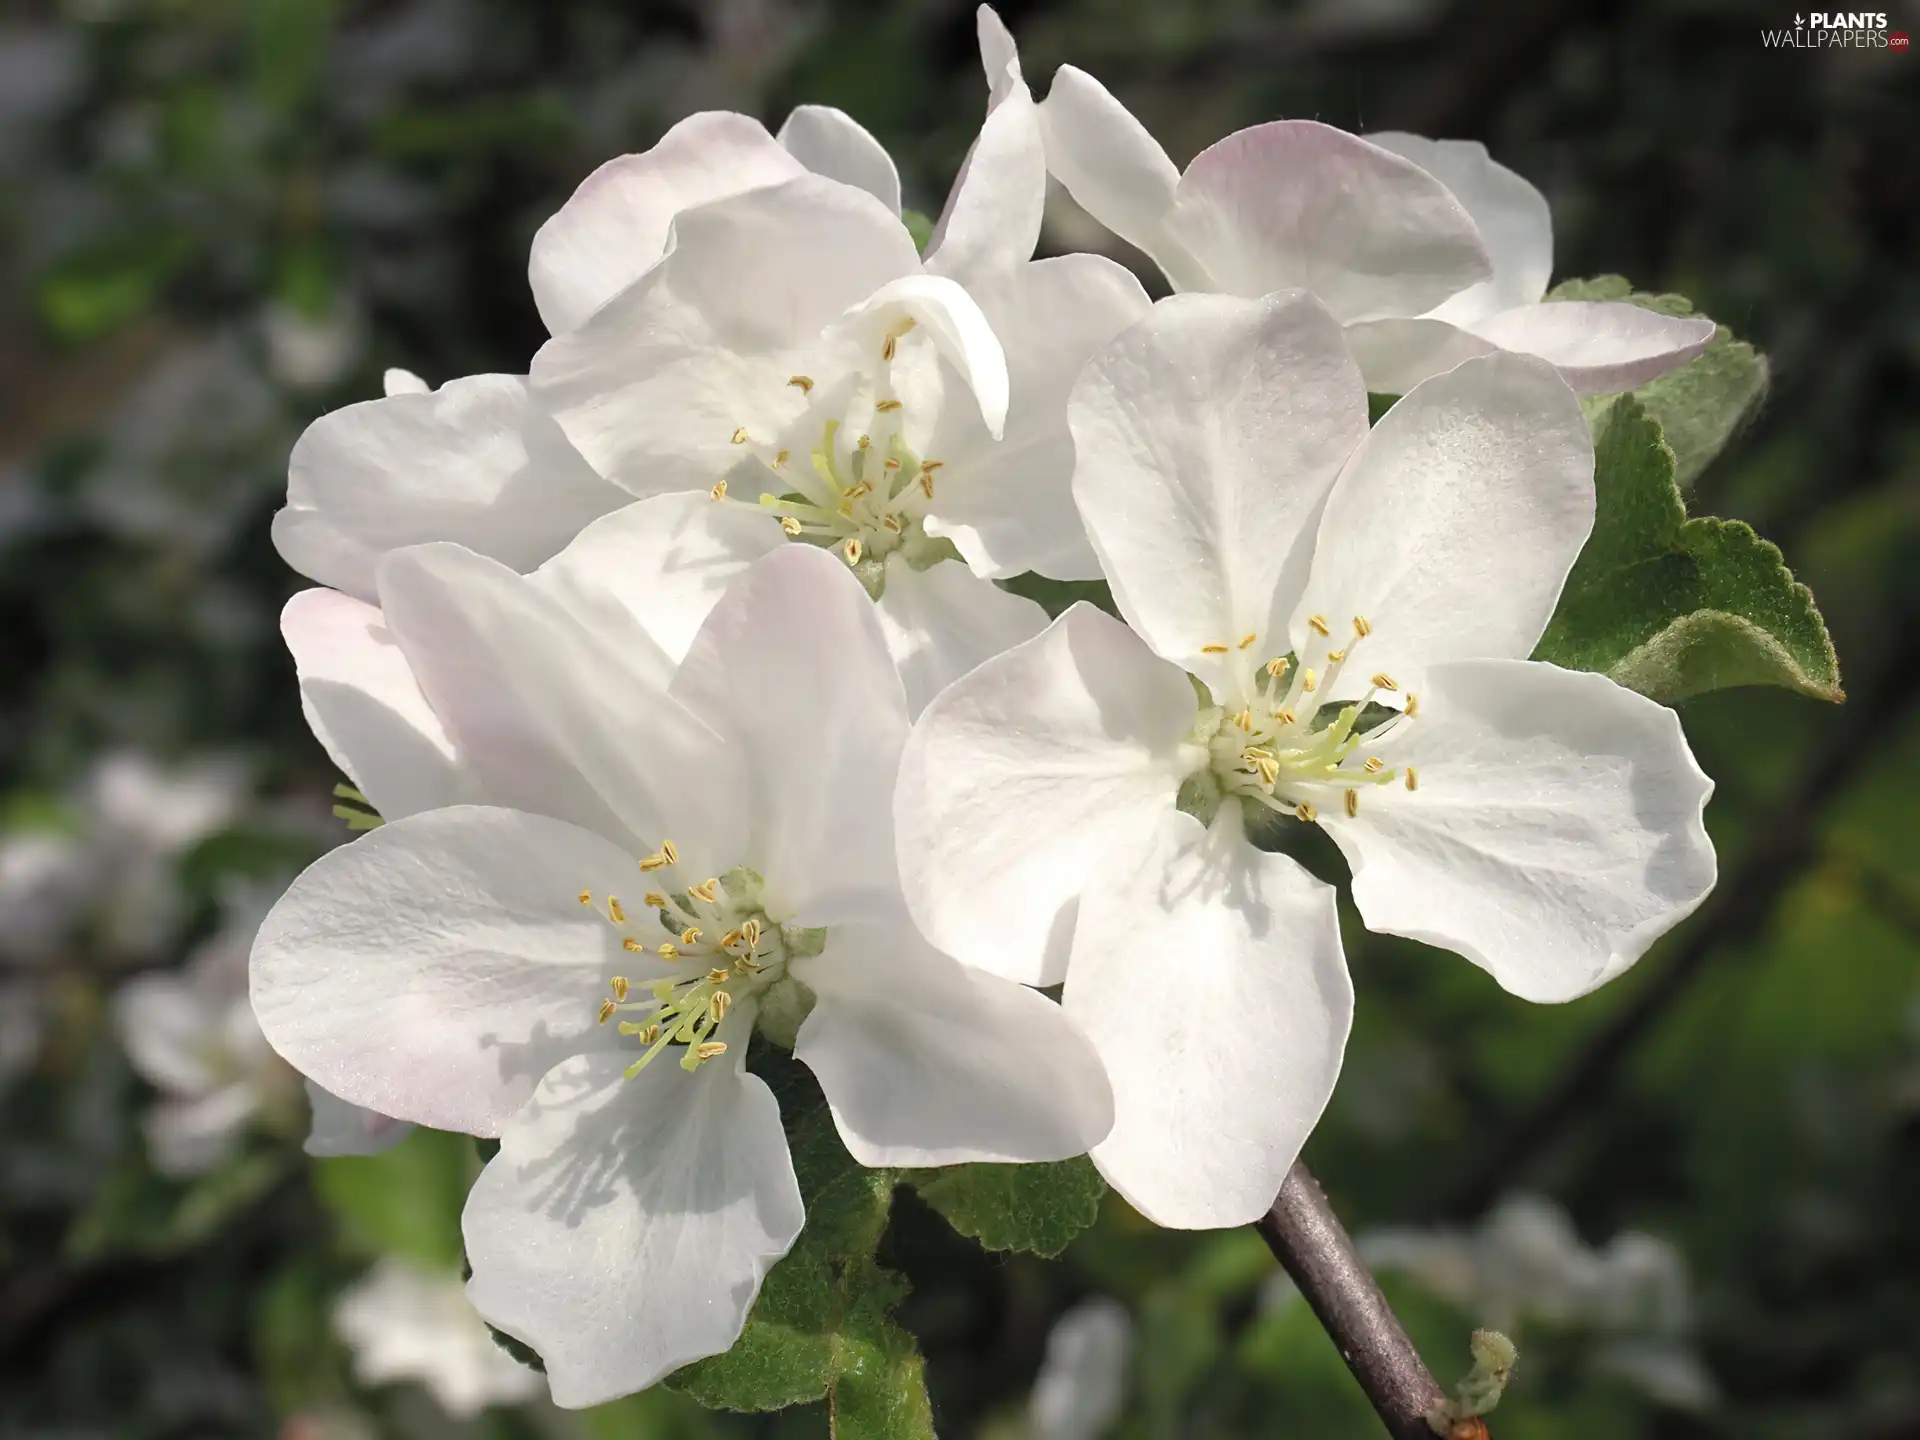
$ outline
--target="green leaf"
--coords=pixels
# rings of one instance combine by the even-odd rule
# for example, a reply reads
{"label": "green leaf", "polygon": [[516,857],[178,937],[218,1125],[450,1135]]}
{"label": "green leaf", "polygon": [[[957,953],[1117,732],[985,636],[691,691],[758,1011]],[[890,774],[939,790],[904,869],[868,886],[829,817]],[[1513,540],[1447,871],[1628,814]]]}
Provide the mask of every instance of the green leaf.
{"label": "green leaf", "polygon": [[925,213],[911,208],[906,208],[901,211],[901,219],[915,243],[918,250],[924,255],[934,233],[935,221]]}
{"label": "green leaf", "polygon": [[95,1259],[115,1252],[160,1256],[176,1253],[210,1238],[237,1215],[263,1197],[289,1170],[285,1157],[273,1148],[247,1150],[217,1169],[184,1185],[157,1175],[141,1156],[114,1175],[75,1221],[65,1243],[69,1254],[79,1259]]}
{"label": "green leaf", "polygon": [[1398,395],[1382,394],[1368,392],[1369,426],[1376,425],[1384,415],[1400,399]]}
{"label": "green leaf", "polygon": [[1534,658],[1604,674],[1665,704],[1711,690],[1751,684],[1780,685],[1829,702],[1843,698],[1833,646],[1808,590],[1794,581],[1778,549],[1739,521],[1687,517],[1675,479],[1675,461],[1658,424],[1631,395],[1616,400],[1596,443],[1597,509],[1594,530],[1574,569]]}
{"label": "green leaf", "polygon": [[338,1223],[346,1246],[363,1254],[395,1254],[438,1269],[452,1269],[460,1263],[463,1251],[459,1220],[474,1170],[470,1138],[419,1127],[395,1148],[379,1155],[326,1158],[313,1162],[314,1189]]}
{"label": "green leaf", "polygon": [[904,1280],[879,1265],[874,1257],[890,1208],[895,1172],[861,1167],[848,1156],[815,1089],[788,1119],[790,1143],[808,1220],[791,1253],[771,1270],[734,1349],[677,1371],[666,1383],[712,1408],[764,1412],[826,1398],[837,1440],[912,1440],[933,1435],[921,1359],[911,1337],[891,1320],[891,1310],[907,1293]]}
{"label": "green leaf", "polygon": [[[1632,394],[1659,423],[1675,457],[1677,483],[1689,486],[1755,413],[1770,383],[1767,360],[1750,345],[1737,339],[1729,328],[1721,324],[1707,350],[1692,362],[1635,390]],[[1695,307],[1684,296],[1635,293],[1626,279],[1612,275],[1564,282],[1549,293],[1548,300],[1626,301],[1666,315],[1692,315]],[[1604,426],[1619,397],[1606,395],[1585,402],[1597,432]]]}
{"label": "green leaf", "polygon": [[1060,581],[1029,572],[996,582],[1003,590],[1035,601],[1046,611],[1050,619],[1056,618],[1075,603],[1085,601],[1118,618],[1118,612],[1106,581]]}
{"label": "green leaf", "polygon": [[901,1173],[906,1181],[957,1230],[992,1250],[1030,1252],[1049,1258],[1059,1255],[1072,1239],[1095,1222],[1107,1184],[1085,1156],[1050,1164],[973,1164]]}

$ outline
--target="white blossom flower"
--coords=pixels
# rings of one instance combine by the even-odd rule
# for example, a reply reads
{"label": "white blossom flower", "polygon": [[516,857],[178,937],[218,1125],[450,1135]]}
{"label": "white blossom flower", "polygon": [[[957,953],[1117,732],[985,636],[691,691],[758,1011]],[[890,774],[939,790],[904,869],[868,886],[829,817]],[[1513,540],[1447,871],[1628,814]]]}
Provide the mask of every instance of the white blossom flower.
{"label": "white blossom flower", "polygon": [[[225,914],[217,933],[197,947],[180,971],[142,974],[122,983],[111,1004],[116,1031],[134,1069],[160,1092],[143,1123],[150,1158],[161,1173],[181,1178],[206,1173],[231,1158],[251,1126],[290,1128],[297,1120],[297,1078],[265,1041],[248,1000],[248,955],[271,896],[247,886],[224,898]],[[308,1084],[315,1121],[307,1152],[320,1155],[377,1153],[402,1139],[411,1127],[348,1104]]]}
{"label": "white blossom flower", "polygon": [[1096,1296],[1073,1306],[1054,1323],[1048,1334],[1042,1362],[1028,1404],[1028,1424],[1036,1440],[1099,1440],[1119,1417],[1125,1400],[1128,1363],[1134,1339],[1134,1326],[1126,1307],[1110,1297]]}
{"label": "white blossom flower", "polygon": [[490,1406],[519,1404],[537,1398],[545,1388],[539,1373],[516,1362],[497,1344],[467,1298],[458,1275],[429,1272],[390,1255],[381,1259],[338,1299],[332,1314],[334,1328],[352,1351],[354,1377],[366,1386],[410,1380],[423,1384],[443,1410],[457,1419],[471,1419]]}
{"label": "white blossom flower", "polygon": [[[476,1309],[542,1354],[559,1404],[588,1405],[646,1386],[679,1365],[731,1346],[767,1268],[789,1248],[804,1218],[776,1103],[744,1063],[755,1030],[784,1042],[816,1073],[849,1152],[872,1166],[1056,1159],[1084,1151],[1111,1123],[1111,1096],[1096,1055],[1051,1001],[1012,982],[969,970],[929,947],[904,917],[888,806],[907,710],[872,604],[836,557],[787,546],[755,564],[711,611],[676,668],[640,634],[578,625],[543,584],[450,544],[395,551],[380,566],[381,611],[361,616],[359,665],[336,629],[323,727],[374,797],[418,757],[471,778],[491,805],[453,805],[393,818],[305,871],[264,925],[252,959],[255,1009],[278,1051],[333,1092],[383,1113],[502,1141],[468,1201],[464,1222]],[[302,662],[311,701],[322,667]]]}
{"label": "white blossom flower", "polygon": [[1091,1153],[1111,1182],[1151,1219],[1177,1226],[1241,1225],[1262,1214],[1331,1092],[1351,1017],[1332,889],[1247,835],[1317,821],[1348,859],[1358,909],[1369,927],[1456,949],[1523,998],[1564,1001],[1617,974],[1706,894],[1715,868],[1699,815],[1709,792],[1672,712],[1605,679],[1528,661],[1593,521],[1593,450],[1576,397],[1544,361],[1506,354],[1472,360],[1416,388],[1368,431],[1365,391],[1332,315],[1297,290],[1255,300],[1177,295],[1095,357],[1072,395],[1076,495],[1127,626],[1084,604],[948,689],[923,714],[903,759],[896,813],[907,898],[930,941],[966,962],[1032,983],[1066,982],[1062,1002],[1106,1057],[1117,1097],[1114,1133]]}
{"label": "white blossom flower", "polygon": [[1540,303],[1551,274],[1551,222],[1545,197],[1519,175],[1493,161],[1478,142],[1435,141],[1399,132],[1357,137],[1313,121],[1277,121],[1238,131],[1205,150],[1182,173],[1136,118],[1096,80],[1071,65],[1059,69],[1041,111],[1049,168],[1087,212],[1152,257],[1176,289],[1253,297],[1294,286],[1312,291],[1344,324],[1370,390],[1395,395],[1469,357],[1504,350],[1544,357],[1584,395],[1630,389],[1693,359],[1711,342],[1715,326],[1705,318],[1664,316],[1625,302]]}

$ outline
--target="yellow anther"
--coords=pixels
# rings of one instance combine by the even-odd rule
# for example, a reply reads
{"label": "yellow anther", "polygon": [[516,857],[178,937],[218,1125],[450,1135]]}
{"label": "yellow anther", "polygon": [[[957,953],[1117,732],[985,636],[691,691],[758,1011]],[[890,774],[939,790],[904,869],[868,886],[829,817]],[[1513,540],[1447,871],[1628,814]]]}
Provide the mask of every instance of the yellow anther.
{"label": "yellow anther", "polygon": [[610,989],[614,999],[619,1002],[625,1002],[630,991],[630,982],[625,976],[614,976],[610,982]]}
{"label": "yellow anther", "polygon": [[1228,646],[1221,644],[1210,644],[1201,646],[1201,654],[1216,655],[1228,653]]}
{"label": "yellow anther", "polygon": [[711,877],[690,888],[688,894],[706,903],[713,903],[716,898],[719,881],[717,877]]}
{"label": "yellow anther", "polygon": [[1314,669],[1308,668],[1303,671],[1302,682],[1303,691],[1310,693],[1316,690],[1318,681]]}
{"label": "yellow anther", "polygon": [[697,926],[689,926],[680,933],[679,940],[682,945],[691,946],[701,938],[703,931]]}
{"label": "yellow anther", "polygon": [[602,1001],[598,1011],[598,1024],[604,1024],[616,1011],[617,1007],[615,1000],[607,999]]}
{"label": "yellow anther", "polygon": [[717,501],[725,499],[727,494],[728,484],[726,480],[722,479],[714,484],[709,491],[710,499]]}
{"label": "yellow anther", "polygon": [[1273,718],[1282,725],[1290,726],[1296,723],[1296,717],[1290,709],[1282,708],[1272,712]]}
{"label": "yellow anther", "polygon": [[1275,752],[1263,746],[1248,746],[1242,752],[1243,758],[1250,761],[1265,758],[1273,758]]}
{"label": "yellow anther", "polygon": [[651,1045],[659,1039],[661,1032],[661,1026],[656,1022],[646,1024],[638,1029],[637,1038],[644,1044]]}
{"label": "yellow anther", "polygon": [[787,465],[791,454],[790,450],[783,449],[778,451],[773,462],[774,468],[782,468]]}
{"label": "yellow anther", "polygon": [[673,943],[663,942],[657,948],[656,953],[662,958],[671,960],[679,958],[680,951]]}
{"label": "yellow anther", "polygon": [[666,907],[668,903],[667,897],[659,892],[649,891],[643,897],[643,904],[652,909],[661,909]]}
{"label": "yellow anther", "polygon": [[741,933],[743,937],[750,946],[756,946],[762,934],[762,924],[757,918],[750,918],[741,925]]}
{"label": "yellow anther", "polygon": [[898,515],[890,512],[882,520],[883,527],[894,533],[900,533],[904,527]]}
{"label": "yellow anther", "polygon": [[862,480],[846,491],[842,498],[841,510],[846,511],[849,507],[849,502],[857,500],[872,492],[874,488],[870,482]]}
{"label": "yellow anther", "polygon": [[1276,760],[1269,758],[1262,758],[1254,761],[1254,769],[1269,786],[1276,784],[1279,777],[1280,768]]}
{"label": "yellow anther", "polygon": [[1344,650],[1329,649],[1326,654],[1326,658],[1329,663],[1338,663],[1344,660],[1346,653]]}
{"label": "yellow anther", "polygon": [[717,992],[709,998],[707,1010],[709,1018],[713,1024],[717,1025],[723,1021],[732,1003],[731,993],[723,990]]}
{"label": "yellow anther", "polygon": [[1392,677],[1382,672],[1371,676],[1371,682],[1374,687],[1389,691],[1396,691],[1399,687]]}
{"label": "yellow anther", "polygon": [[1383,762],[1377,757],[1368,757],[1364,763],[1363,768],[1367,773],[1376,774],[1383,768]]}
{"label": "yellow anther", "polygon": [[724,984],[732,977],[729,968],[721,967],[710,970],[706,977],[707,983],[718,985]]}
{"label": "yellow anther", "polygon": [[734,958],[734,967],[747,973],[758,973],[763,967],[747,955],[742,955]]}
{"label": "yellow anther", "polygon": [[945,466],[946,462],[937,460],[926,460],[921,463],[921,470],[923,474],[929,474]]}
{"label": "yellow anther", "polygon": [[[659,849],[638,862],[639,868],[646,872],[671,867],[677,864],[678,858],[677,848],[671,840],[663,840]],[[665,904],[664,897],[660,903]]]}
{"label": "yellow anther", "polygon": [[626,913],[618,898],[614,896],[609,896],[608,907],[610,918],[616,923],[624,923],[626,919]]}
{"label": "yellow anther", "polygon": [[896,458],[888,458],[884,463],[883,468],[889,471],[898,471],[901,467],[901,462]]}
{"label": "yellow anther", "polygon": [[1405,770],[1405,787],[1410,791],[1417,790],[1418,780],[1416,768],[1410,765]]}
{"label": "yellow anther", "polygon": [[1278,657],[1268,661],[1264,667],[1268,675],[1276,680],[1282,678],[1288,671],[1291,663],[1284,657]]}
{"label": "yellow anther", "polygon": [[695,1055],[698,1061],[710,1060],[726,1053],[728,1047],[725,1042],[712,1041],[699,1044],[695,1049]]}
{"label": "yellow anther", "polygon": [[578,901],[584,906],[590,906],[592,902],[591,891],[583,889],[577,896]]}
{"label": "yellow anther", "polygon": [[1233,723],[1244,731],[1250,733],[1253,728],[1253,721],[1251,711],[1243,709],[1232,717]]}
{"label": "yellow anther", "polygon": [[1354,630],[1357,636],[1364,637],[1370,634],[1372,627],[1370,622],[1366,617],[1357,615],[1353,619]]}
{"label": "yellow anther", "polygon": [[919,485],[926,497],[931,499],[934,492],[934,484],[932,472],[923,470],[919,477]]}
{"label": "yellow anther", "polygon": [[1249,649],[1255,643],[1257,636],[1255,632],[1249,632],[1242,637],[1238,643],[1238,649],[1243,650]]}
{"label": "yellow anther", "polygon": [[890,413],[901,409],[904,403],[897,399],[888,399],[876,403],[875,408],[878,413]]}
{"label": "yellow anther", "polygon": [[1409,718],[1417,717],[1419,704],[1417,696],[1409,691],[1406,697],[1406,702],[1403,713]]}
{"label": "yellow anther", "polygon": [[741,445],[747,443],[749,437],[747,430],[743,427],[738,427],[732,434],[731,439],[731,443],[735,445]]}
{"label": "yellow anther", "polygon": [[728,932],[721,938],[719,945],[721,949],[728,949],[740,943],[744,938],[740,929],[735,929]]}
{"label": "yellow anther", "polygon": [[1297,818],[1305,822],[1313,822],[1317,817],[1317,810],[1310,802],[1300,801],[1294,808],[1294,812]]}
{"label": "yellow anther", "polygon": [[1359,805],[1359,795],[1356,789],[1348,789],[1345,793],[1345,806],[1346,814],[1350,817],[1357,816]]}
{"label": "yellow anther", "polygon": [[795,537],[801,534],[802,530],[801,524],[797,518],[790,516],[781,518],[780,527],[788,537]]}
{"label": "yellow anther", "polygon": [[870,449],[871,445],[871,439],[869,435],[863,434],[859,437],[856,447],[863,451]]}
{"label": "yellow anther", "polygon": [[847,538],[842,548],[847,564],[852,565],[859,563],[863,553],[863,546],[858,536]]}
{"label": "yellow anther", "polygon": [[1330,628],[1324,616],[1316,614],[1308,617],[1308,624],[1319,634],[1326,637],[1330,632]]}
{"label": "yellow anther", "polygon": [[645,948],[641,942],[632,937],[626,937],[622,943],[622,948],[630,953],[641,953]]}
{"label": "yellow anther", "polygon": [[815,383],[811,377],[804,375],[797,374],[789,377],[787,384],[792,387],[798,388],[804,393],[810,393]]}
{"label": "yellow anther", "polygon": [[897,337],[890,334],[885,339],[882,349],[883,360],[890,362],[895,359],[897,344]]}

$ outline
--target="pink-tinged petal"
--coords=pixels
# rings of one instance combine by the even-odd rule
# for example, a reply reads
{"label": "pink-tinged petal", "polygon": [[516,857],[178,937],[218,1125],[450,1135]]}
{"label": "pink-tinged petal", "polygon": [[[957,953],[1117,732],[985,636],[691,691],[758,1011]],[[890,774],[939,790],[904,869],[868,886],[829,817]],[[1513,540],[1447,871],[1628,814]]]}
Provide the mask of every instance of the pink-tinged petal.
{"label": "pink-tinged petal", "polygon": [[785,545],[753,564],[717,604],[693,641],[670,692],[726,740],[728,764],[747,779],[749,825],[740,859],[765,879],[767,907],[776,918],[816,926],[902,915],[891,820],[891,793],[908,727],[906,699],[871,600],[845,564],[831,552],[805,545]]}
{"label": "pink-tinged petal", "polygon": [[555,1403],[571,1409],[594,1405],[643,1389],[682,1365],[732,1347],[768,1269],[790,1249],[806,1218],[775,1101],[764,1081],[743,1071],[747,1026],[729,1036],[738,1051],[688,1074],[667,1056],[623,1080],[626,1054],[584,1056],[557,1067],[501,1133],[501,1149],[474,1184],[461,1222],[473,1273],[467,1295],[487,1322],[527,1343],[542,1357]]}
{"label": "pink-tinged petal", "polygon": [[1553,363],[1570,386],[1581,395],[1607,394],[1632,389],[1686,364],[1705,350],[1716,332],[1715,322],[1707,318],[1665,316],[1628,302],[1564,302],[1525,305],[1475,322],[1474,333],[1504,349],[1537,356]]}
{"label": "pink-tinged petal", "polygon": [[1204,752],[1186,741],[1198,708],[1186,673],[1155,656],[1128,627],[1088,605],[1079,603],[1038,636],[983,664],[939,695],[922,714],[904,752],[895,804],[901,875],[912,916],[935,947],[974,967],[1027,984],[1057,984],[1065,975],[1076,905],[1087,876],[1109,848],[1137,847],[1174,803],[1184,777],[1204,764]]}
{"label": "pink-tinged petal", "polygon": [[1173,1228],[1225,1228],[1251,1223],[1265,1213],[1333,1092],[1351,1023],[1353,994],[1341,946],[1334,892],[1288,857],[1256,851],[1246,840],[1237,806],[1227,805],[1209,830],[1186,813],[1166,812],[1144,845],[1113,851],[1087,881],[1062,1005],[1106,1061],[1116,1098],[1114,1132],[1091,1152],[1099,1169],[1130,1203],[1155,1223]]}
{"label": "pink-tinged petal", "polygon": [[1411,765],[1418,784],[1364,788],[1357,815],[1323,814],[1322,824],[1349,859],[1355,902],[1369,927],[1457,951],[1490,973],[1503,988],[1530,1001],[1555,1002],[1575,998],[1625,970],[1659,937],[1695,909],[1714,884],[1717,863],[1701,817],[1713,785],[1692,757],[1675,713],[1603,677],[1523,660],[1491,659],[1436,665],[1424,678],[1417,717],[1381,746],[1380,757],[1401,774]]}
{"label": "pink-tinged petal", "polygon": [[1492,274],[1488,253],[1468,213],[1440,182],[1409,161],[1335,128],[1310,121],[1276,121],[1237,132],[1200,153],[1182,176],[1164,231],[1196,259],[1203,277],[1169,273],[1178,288],[1215,290],[1250,297],[1296,286],[1313,292],[1342,322],[1422,313]]}
{"label": "pink-tinged petal", "polygon": [[897,170],[885,147],[852,117],[837,108],[803,104],[792,111],[778,133],[778,142],[810,172],[865,190],[897,215],[901,208],[901,189]]}
{"label": "pink-tinged petal", "polygon": [[333,760],[384,818],[391,820],[421,811],[481,798],[477,780],[468,773],[439,719],[435,716],[379,609],[332,590],[314,589],[294,595],[282,612],[281,631],[296,664],[303,711],[313,732]]}
{"label": "pink-tinged petal", "polygon": [[530,256],[529,278],[539,313],[553,335],[573,330],[658,261],[667,247],[671,224],[680,211],[751,189],[776,184],[805,173],[806,169],[752,117],[728,112],[702,112],[678,122],[651,150],[608,160],[584,180],[569,199],[536,233]]}
{"label": "pink-tinged petal", "polygon": [[[603,909],[609,893],[635,897],[644,888],[631,853],[573,825],[515,811],[463,805],[386,824],[321,858],[300,876],[262,924],[251,953],[251,999],[265,1037],[294,1067],[346,1102],[436,1128],[490,1136],[529,1098],[541,1076],[569,1056],[619,1041],[595,1020],[608,978],[632,964]],[[658,926],[635,904],[632,925]]]}
{"label": "pink-tinged petal", "polygon": [[1510,307],[1535,303],[1543,296],[1551,279],[1553,246],[1551,212],[1544,195],[1524,177],[1493,160],[1484,145],[1477,141],[1434,140],[1404,132],[1381,132],[1363,137],[1369,142],[1412,161],[1444,184],[1472,217],[1488,249],[1493,269],[1492,277],[1451,297],[1433,312],[1433,318],[1465,325]]}
{"label": "pink-tinged petal", "polygon": [[[1539,360],[1505,353],[1471,360],[1416,387],[1381,418],[1343,471],[1321,518],[1308,583],[1289,629],[1302,665],[1318,667],[1327,649],[1344,646],[1357,615],[1372,623],[1328,698],[1360,694],[1376,672],[1411,683],[1426,666],[1453,659],[1526,656],[1543,632],[1573,563],[1591,530],[1594,510],[1592,438],[1577,399],[1551,366]],[[1330,639],[1314,633],[1309,618],[1317,614],[1333,629]]]}
{"label": "pink-tinged petal", "polygon": [[1106,1136],[1114,1118],[1110,1083],[1095,1051],[1053,1001],[1022,985],[963,966],[929,946],[911,925],[833,928],[822,955],[795,964],[795,974],[818,996],[816,1006],[800,1028],[794,1054],[818,1076],[849,1154],[869,1166],[933,1166],[975,1162],[1014,1163],[1060,1160],[1083,1153]]}
{"label": "pink-tinged petal", "polygon": [[1076,448],[1075,497],[1122,613],[1158,654],[1201,677],[1223,701],[1233,698],[1259,663],[1285,651],[1280,625],[1305,579],[1315,521],[1341,467],[1367,434],[1365,391],[1335,321],[1314,298],[1296,290],[1253,300],[1186,294],[1163,302],[1091,360],[1074,389],[1068,410]]}
{"label": "pink-tinged petal", "polygon": [[524,379],[508,375],[479,375],[456,379],[429,393],[406,392],[345,407],[315,420],[296,442],[289,461],[288,506],[276,519],[273,539],[288,563],[314,580],[366,600],[374,599],[378,556],[401,546],[441,540],[458,543],[521,571],[529,570],[562,548],[581,527],[623,502],[623,494],[593,472],[548,416],[531,402]]}

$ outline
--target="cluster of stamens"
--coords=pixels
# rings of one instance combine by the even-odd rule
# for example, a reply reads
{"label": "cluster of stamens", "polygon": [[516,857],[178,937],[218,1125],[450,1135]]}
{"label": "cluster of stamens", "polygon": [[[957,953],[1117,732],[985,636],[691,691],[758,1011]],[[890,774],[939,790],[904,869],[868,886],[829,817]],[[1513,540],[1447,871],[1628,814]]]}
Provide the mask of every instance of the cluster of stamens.
{"label": "cluster of stamens", "polygon": [[[846,415],[824,419],[819,440],[802,461],[791,448],[762,442],[741,426],[732,432],[731,441],[761,461],[782,483],[780,491],[766,490],[758,496],[758,506],[779,516],[782,528],[790,537],[837,550],[850,566],[881,560],[905,544],[924,537],[922,525],[944,462],[918,457],[904,437],[904,402],[892,393],[891,372],[899,340],[915,327],[908,318],[886,335],[880,350],[881,367],[872,385],[860,384]],[[788,385],[811,397],[818,382],[809,375],[791,375]],[[728,483],[722,479],[710,491],[715,501],[728,499]]]}
{"label": "cluster of stamens", "polygon": [[[1352,638],[1339,647],[1328,643],[1316,666],[1294,656],[1275,657],[1250,674],[1240,665],[1242,708],[1224,716],[1208,740],[1211,767],[1224,793],[1308,822],[1318,819],[1321,804],[1336,802],[1349,817],[1358,814],[1362,789],[1400,781],[1411,791],[1419,784],[1414,766],[1391,768],[1372,750],[1418,716],[1418,696],[1403,691],[1390,675],[1376,672],[1362,698],[1337,705],[1320,697],[1330,696],[1355,651],[1373,630],[1365,616],[1355,616]],[[1258,636],[1250,633],[1232,645],[1208,645],[1204,652],[1234,659],[1254,652]],[[1395,712],[1363,732],[1358,726],[1369,704],[1391,695],[1400,702],[1382,701]],[[1316,637],[1326,640],[1332,632],[1324,616],[1313,615],[1308,622]]]}
{"label": "cluster of stamens", "polygon": [[[600,912],[622,935],[622,948],[641,962],[663,967],[665,972],[639,978],[615,975],[597,1013],[601,1025],[619,1018],[619,1033],[635,1037],[646,1050],[624,1073],[632,1079],[666,1047],[682,1047],[681,1066],[689,1071],[729,1049],[715,1034],[734,1005],[765,990],[784,973],[788,957],[782,930],[759,911],[754,882],[742,872],[728,872],[737,877],[733,894],[724,879],[714,876],[680,888],[648,890],[641,901],[672,938],[649,945],[635,935],[627,909],[616,895],[607,895],[602,909],[589,889],[578,893],[578,902]],[[664,882],[680,861],[677,849],[671,840],[637,862],[653,883]]]}

